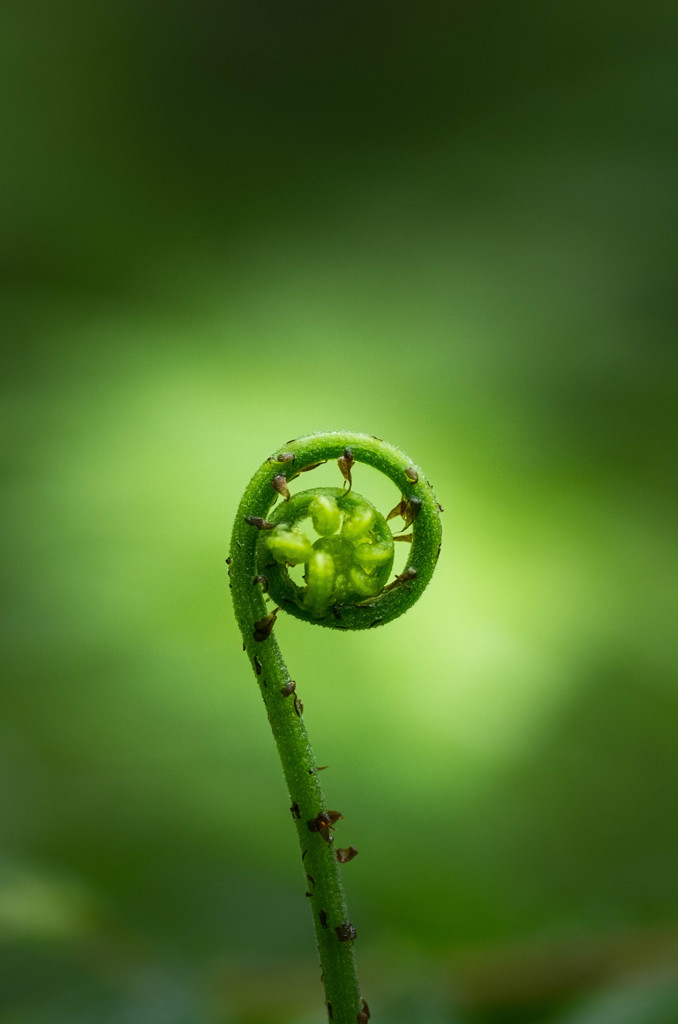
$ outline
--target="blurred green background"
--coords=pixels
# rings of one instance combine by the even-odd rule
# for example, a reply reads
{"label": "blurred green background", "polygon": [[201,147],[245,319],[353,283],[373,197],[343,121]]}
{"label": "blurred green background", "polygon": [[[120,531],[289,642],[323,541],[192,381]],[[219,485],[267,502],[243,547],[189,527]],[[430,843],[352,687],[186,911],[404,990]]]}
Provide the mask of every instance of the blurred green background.
{"label": "blurred green background", "polygon": [[[675,466],[678,87],[675,4],[425,4],[397,11],[392,5],[130,0],[4,0],[0,17],[2,174],[4,675],[0,713],[0,1024],[307,1024],[324,1019],[314,944],[288,804],[264,712],[233,622],[224,564],[235,507],[252,472],[287,439],[318,429],[358,429],[390,439],[425,468],[445,509],[443,554],[427,596],[398,624],[363,635],[332,635],[286,619],[277,630],[302,694],[329,801],[346,815],[337,836],[361,855],[344,869],[363,985],[375,1020],[395,1024],[675,1024],[678,1018],[678,739]],[[390,487],[360,469],[357,486],[390,509]],[[337,471],[325,466],[312,482],[337,484]]]}

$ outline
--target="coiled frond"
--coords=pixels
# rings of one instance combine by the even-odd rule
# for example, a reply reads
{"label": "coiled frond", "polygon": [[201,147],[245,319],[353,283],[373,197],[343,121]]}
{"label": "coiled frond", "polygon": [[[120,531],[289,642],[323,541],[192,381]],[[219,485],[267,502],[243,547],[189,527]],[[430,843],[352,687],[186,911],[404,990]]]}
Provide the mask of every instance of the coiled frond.
{"label": "coiled frond", "polygon": [[[339,869],[357,855],[355,847],[333,849],[333,831],[344,815],[327,808],[303,720],[304,707],[295,680],[291,679],[274,633],[280,610],[317,625],[344,630],[377,628],[404,613],[422,594],[431,577],[440,552],[441,535],[440,508],[421,469],[400,450],[375,437],[354,432],[317,433],[285,444],[264,462],[247,487],[236,516],[229,560],[230,584],[244,648],[254,669],[278,748],[291,800],[291,811],[298,834],[322,967],[328,1014],[334,1024],[366,1024],[370,1012],[359,990],[353,948],[357,932],[347,913]],[[394,482],[400,494],[400,501],[385,515],[352,487],[363,465],[375,468]],[[300,476],[334,459],[343,487],[314,487],[292,494],[290,488]],[[391,580],[396,541],[407,545],[406,567]],[[389,521],[399,520],[400,531],[392,534]]]}

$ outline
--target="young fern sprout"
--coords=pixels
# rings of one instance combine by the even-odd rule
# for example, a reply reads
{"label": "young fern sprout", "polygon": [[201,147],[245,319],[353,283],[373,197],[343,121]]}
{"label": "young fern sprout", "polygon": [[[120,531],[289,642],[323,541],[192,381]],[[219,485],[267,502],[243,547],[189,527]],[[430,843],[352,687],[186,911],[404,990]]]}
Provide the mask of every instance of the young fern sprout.
{"label": "young fern sprout", "polygon": [[[405,612],[421,595],[432,575],[441,548],[440,507],[424,474],[402,451],[373,436],[347,432],[317,433],[288,443],[265,462],[249,483],[237,512],[228,564],[236,618],[266,707],[288,787],[319,950],[328,1017],[335,1024],[366,1024],[370,1014],[358,983],[353,946],[357,931],[349,918],[339,868],[356,855],[355,847],[335,848],[333,831],[342,814],[326,806],[314,757],[303,721],[303,706],[274,635],[277,614],[282,610],[313,624],[341,630],[366,629],[385,624]],[[402,498],[385,518],[368,500],[353,490],[354,466],[359,463],[377,468],[394,482]],[[301,474],[335,459],[343,486],[315,488],[291,495],[288,484]],[[391,580],[395,540],[408,544],[407,568]],[[387,521],[401,518],[401,530],[394,535]],[[310,541],[301,524],[318,539]]]}

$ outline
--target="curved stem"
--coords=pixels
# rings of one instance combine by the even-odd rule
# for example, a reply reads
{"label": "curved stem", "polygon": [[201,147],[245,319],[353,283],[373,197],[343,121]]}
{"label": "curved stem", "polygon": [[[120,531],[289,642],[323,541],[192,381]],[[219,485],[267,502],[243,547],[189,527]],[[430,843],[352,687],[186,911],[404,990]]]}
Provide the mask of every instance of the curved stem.
{"label": "curved stem", "polygon": [[[328,810],[318,776],[318,770],[303,721],[303,708],[273,632],[277,610],[267,611],[262,577],[257,572],[256,551],[259,531],[278,496],[287,494],[287,481],[327,459],[337,459],[344,478],[350,482],[353,462],[364,462],[382,471],[394,481],[403,495],[401,514],[406,525],[412,522],[413,542],[408,561],[407,586],[392,584],[371,600],[334,605],[331,613],[314,622],[334,628],[367,628],[388,621],[401,613],[417,599],[431,576],[439,551],[441,530],[436,501],[422,473],[405,454],[378,439],[356,433],[329,433],[314,435],[288,443],[261,466],[246,489],[236,517],[231,544],[230,573],[236,617],[243,636],[243,646],[251,662],[266,707],[291,800],[291,810],[299,840],[309,903],[313,914],[329,1016],[334,1024],[365,1024],[370,1014],[360,994],[353,948],[356,931],[348,915],[331,829],[338,813]],[[301,618],[309,618],[300,607],[285,604],[285,609]]]}

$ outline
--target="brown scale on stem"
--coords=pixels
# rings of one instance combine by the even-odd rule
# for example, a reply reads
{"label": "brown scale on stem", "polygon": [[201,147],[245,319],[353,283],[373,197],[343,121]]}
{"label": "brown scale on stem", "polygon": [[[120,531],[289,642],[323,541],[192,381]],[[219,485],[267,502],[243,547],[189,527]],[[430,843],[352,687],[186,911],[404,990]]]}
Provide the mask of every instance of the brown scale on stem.
{"label": "brown scale on stem", "polygon": [[254,639],[258,642],[264,642],[270,635],[276,620],[277,614],[280,609],[277,607],[261,619],[254,622]]}
{"label": "brown scale on stem", "polygon": [[339,941],[341,942],[354,941],[357,937],[356,929],[352,922],[348,921],[341,924],[335,927],[335,932]]}
{"label": "brown scale on stem", "polygon": [[356,1020],[358,1024],[367,1024],[371,1016],[369,1008],[367,1003],[364,998],[361,1001],[361,1009],[357,1015]]}
{"label": "brown scale on stem", "polygon": [[273,530],[275,524],[273,524],[260,517],[254,516],[246,516],[245,521],[247,524],[255,527],[260,530]]}
{"label": "brown scale on stem", "polygon": [[403,517],[403,529],[411,525],[418,516],[422,506],[421,499],[413,495],[410,499],[403,497],[399,503],[390,511],[386,517],[387,521],[398,516]]}
{"label": "brown scale on stem", "polygon": [[350,846],[347,848],[341,848],[336,850],[335,853],[336,858],[339,863],[347,863],[353,859],[358,854],[358,850],[354,846]]}
{"label": "brown scale on stem", "polygon": [[311,471],[321,466],[322,465],[326,464],[327,460],[322,460],[315,463],[309,465],[297,471],[294,475],[289,477],[289,480],[293,480],[300,476],[301,473],[306,473]]}
{"label": "brown scale on stem", "polygon": [[335,823],[344,817],[341,813],[337,811],[327,810],[329,811],[321,811],[315,818],[308,821],[307,824],[309,831],[318,833],[328,843],[333,843],[333,837],[330,832],[334,829]]}
{"label": "brown scale on stem", "polygon": [[291,496],[287,483],[287,479],[284,474],[278,474],[272,478],[271,485],[276,492],[283,497],[284,501],[289,501]]}
{"label": "brown scale on stem", "polygon": [[405,526],[411,525],[418,516],[422,507],[422,500],[416,496],[412,496],[409,500],[408,507],[408,513],[406,517],[404,517],[405,521]]}
{"label": "brown scale on stem", "polygon": [[400,515],[403,515],[407,504],[407,499],[403,497],[399,503],[387,514],[386,519],[388,521]]}
{"label": "brown scale on stem", "polygon": [[348,489],[347,493],[351,491],[352,485],[352,478],[351,471],[355,461],[352,449],[348,447],[346,447],[342,456],[340,456],[337,462],[345,482],[348,482]]}
{"label": "brown scale on stem", "polygon": [[417,570],[413,567],[407,567],[402,574],[397,575],[393,582],[384,587],[381,593],[387,592],[397,587],[412,581],[417,578]]}

